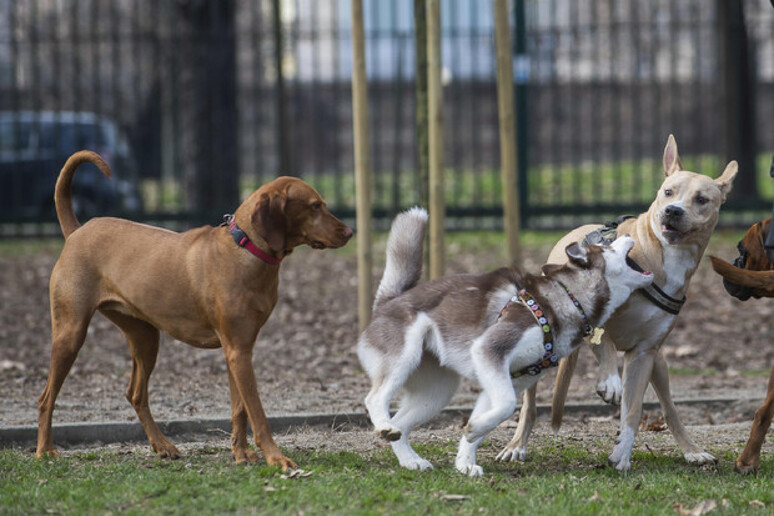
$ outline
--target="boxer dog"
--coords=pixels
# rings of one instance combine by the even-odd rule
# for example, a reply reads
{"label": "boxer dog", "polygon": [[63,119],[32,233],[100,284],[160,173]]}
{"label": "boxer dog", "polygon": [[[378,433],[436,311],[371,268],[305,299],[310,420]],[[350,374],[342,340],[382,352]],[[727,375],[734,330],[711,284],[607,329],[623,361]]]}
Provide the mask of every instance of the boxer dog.
{"label": "boxer dog", "polygon": [[[396,216],[388,239],[386,268],[375,298],[373,320],[358,341],[358,355],[362,366],[372,380],[372,387],[365,401],[369,416],[379,435],[390,441],[401,466],[411,469],[425,470],[433,467],[412,449],[408,441],[410,430],[435,416],[450,400],[462,375],[483,387],[461,438],[455,466],[463,474],[480,477],[484,471],[476,463],[477,448],[489,432],[514,412],[518,393],[536,382],[546,368],[557,364],[559,358],[570,353],[594,325],[602,325],[633,291],[651,283],[654,275],[628,266],[626,256],[635,244],[630,236],[619,237],[609,246],[581,246],[573,242],[566,247],[567,263],[544,266],[544,276],[525,275],[512,268],[502,268],[486,274],[447,276],[417,285],[422,269],[422,246],[427,220],[426,211],[416,208]],[[390,401],[402,386],[405,391],[395,416],[390,415]]]}
{"label": "boxer dog", "polygon": [[[619,223],[617,233],[629,233],[636,242],[629,256],[638,264],[655,275],[653,286],[636,292],[611,317],[605,326],[600,344],[591,347],[600,363],[597,392],[608,403],[621,403],[621,418],[618,442],[608,459],[620,471],[629,471],[632,450],[642,415],[642,401],[649,381],[657,393],[666,421],[687,461],[698,463],[714,461],[714,457],[700,449],[690,438],[677,413],[670,391],[667,364],[660,349],[673,327],[691,278],[698,265],[718,220],[720,207],[726,199],[738,170],[737,162],[731,161],[717,179],[684,170],[674,137],[670,134],[663,156],[665,179],[648,211]],[[534,387],[525,394],[518,426],[513,439],[498,455],[498,461],[525,460],[527,440],[536,416]],[[553,404],[553,428],[558,431],[569,384],[577,359],[577,352],[561,362],[555,384]],[[580,242],[599,229],[599,225],[587,225],[574,230],[560,240],[549,254],[548,263],[561,263],[566,260],[559,251],[571,243]],[[616,350],[624,352],[623,385],[618,374]]]}
{"label": "boxer dog", "polygon": [[[714,256],[710,256],[713,269],[723,277],[723,283],[729,294],[743,301],[751,298],[774,297],[774,264],[768,258],[764,244],[765,238],[771,227],[771,217],[752,226],[738,245],[740,255],[732,265]],[[755,413],[749,439],[744,449],[735,462],[735,471],[743,474],[757,473],[762,445],[774,415],[774,367],[768,382],[767,396],[763,404]]]}

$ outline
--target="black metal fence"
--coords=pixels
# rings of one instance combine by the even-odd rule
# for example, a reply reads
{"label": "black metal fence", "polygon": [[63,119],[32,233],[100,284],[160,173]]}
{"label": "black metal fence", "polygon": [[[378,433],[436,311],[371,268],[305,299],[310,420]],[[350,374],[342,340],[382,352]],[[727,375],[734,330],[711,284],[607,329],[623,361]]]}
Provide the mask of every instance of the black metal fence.
{"label": "black metal fence", "polygon": [[[350,218],[354,211],[354,193],[350,79],[352,62],[349,0],[0,0],[0,236],[43,232],[52,218],[51,195],[57,172],[71,151],[88,146],[106,155],[118,181],[104,182],[94,170],[79,171],[77,208],[87,215],[112,213],[178,224],[214,223],[248,191],[281,173],[301,176],[319,188],[335,213]],[[568,225],[579,218],[635,211],[650,203],[662,175],[660,157],[669,132],[675,134],[686,167],[713,175],[732,157],[743,165],[729,209],[768,209],[774,194],[767,172],[774,141],[774,10],[768,0],[613,0],[512,0],[514,38],[519,144],[524,153],[521,168],[523,221],[528,225]],[[480,227],[496,222],[501,203],[492,8],[491,0],[448,0],[442,1],[447,202],[451,226]],[[414,0],[364,1],[374,180],[374,209],[378,219],[419,201],[415,112]]]}

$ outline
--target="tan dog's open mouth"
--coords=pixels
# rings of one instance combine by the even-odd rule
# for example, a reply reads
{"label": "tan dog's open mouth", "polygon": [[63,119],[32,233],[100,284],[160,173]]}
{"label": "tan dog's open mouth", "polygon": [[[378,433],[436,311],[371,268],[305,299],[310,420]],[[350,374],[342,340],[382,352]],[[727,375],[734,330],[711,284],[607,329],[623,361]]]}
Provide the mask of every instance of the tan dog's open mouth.
{"label": "tan dog's open mouth", "polygon": [[668,223],[662,223],[661,227],[661,231],[665,238],[671,241],[675,241],[679,240],[683,238],[685,234],[684,232],[679,230],[675,227]]}

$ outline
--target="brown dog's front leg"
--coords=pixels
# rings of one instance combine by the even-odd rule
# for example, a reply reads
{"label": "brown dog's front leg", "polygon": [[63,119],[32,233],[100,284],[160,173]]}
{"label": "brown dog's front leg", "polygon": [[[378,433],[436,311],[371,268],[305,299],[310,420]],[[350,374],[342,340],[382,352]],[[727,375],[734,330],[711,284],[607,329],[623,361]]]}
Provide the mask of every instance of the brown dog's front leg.
{"label": "brown dog's front leg", "polygon": [[260,399],[251,360],[251,352],[238,349],[227,349],[231,346],[224,344],[224,351],[226,355],[227,365],[243,404],[249,418],[257,446],[261,449],[269,465],[280,465],[283,471],[297,467],[296,463],[282,454],[272,437],[270,427],[265,415]]}
{"label": "brown dog's front leg", "polygon": [[247,413],[236,383],[229,369],[228,375],[232,408],[232,431],[231,442],[233,455],[237,464],[250,463],[254,463],[258,461],[259,457],[257,453],[248,447],[247,436]]}
{"label": "brown dog's front leg", "polygon": [[742,474],[757,473],[759,465],[760,451],[774,414],[774,368],[772,368],[772,372],[769,379],[767,397],[762,406],[756,411],[752,425],[749,439],[744,449],[735,462],[735,471]]}

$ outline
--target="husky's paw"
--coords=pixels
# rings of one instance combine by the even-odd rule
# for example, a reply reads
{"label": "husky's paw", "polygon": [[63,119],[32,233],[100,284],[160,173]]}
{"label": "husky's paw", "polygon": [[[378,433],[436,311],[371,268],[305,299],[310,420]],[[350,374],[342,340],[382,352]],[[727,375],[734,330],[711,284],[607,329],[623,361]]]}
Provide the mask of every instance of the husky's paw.
{"label": "husky's paw", "polygon": [[698,452],[696,453],[685,453],[684,456],[685,460],[690,463],[701,464],[718,463],[717,459],[712,455],[708,453],[704,452]]}
{"label": "husky's paw", "polygon": [[614,466],[618,471],[622,472],[626,472],[631,469],[630,456],[622,446],[619,444],[615,446],[613,451],[608,458],[610,464]]}
{"label": "husky's paw", "polygon": [[401,430],[396,427],[392,426],[385,426],[387,427],[377,428],[376,433],[382,438],[388,441],[396,441],[400,439],[402,434]]}
{"label": "husky's paw", "polygon": [[515,461],[523,462],[527,459],[527,448],[520,446],[516,446],[514,447],[507,447],[500,451],[496,457],[496,460],[502,462],[517,462]]}
{"label": "husky's paw", "polygon": [[472,477],[482,477],[484,473],[482,467],[478,465],[474,464],[462,463],[457,463],[456,468],[459,472],[465,475]]}
{"label": "husky's paw", "polygon": [[599,380],[596,386],[596,392],[606,403],[614,405],[620,405],[623,391],[621,377],[617,375],[611,375],[604,379],[599,379]]}
{"label": "husky's paw", "polygon": [[433,470],[434,468],[430,462],[420,457],[408,459],[400,462],[401,466],[407,469],[414,470],[422,471]]}

